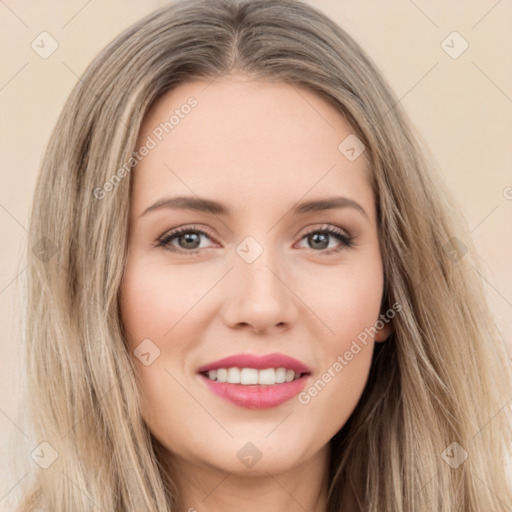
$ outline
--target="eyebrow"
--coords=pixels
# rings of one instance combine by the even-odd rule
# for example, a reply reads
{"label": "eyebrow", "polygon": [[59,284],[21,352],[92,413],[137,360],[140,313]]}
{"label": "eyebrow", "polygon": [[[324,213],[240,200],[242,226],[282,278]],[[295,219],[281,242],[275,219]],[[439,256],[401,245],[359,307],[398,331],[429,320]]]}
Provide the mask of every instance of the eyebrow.
{"label": "eyebrow", "polygon": [[[160,199],[145,209],[145,211],[139,216],[141,217],[154,210],[166,208],[167,209],[177,209],[210,213],[217,215],[230,216],[231,212],[228,207],[221,203],[210,199],[189,196],[169,197],[167,196]],[[360,204],[350,198],[339,196],[316,200],[312,200],[299,203],[292,208],[292,214],[297,215],[313,212],[317,212],[340,208],[352,208],[358,211],[368,218],[368,214]]]}

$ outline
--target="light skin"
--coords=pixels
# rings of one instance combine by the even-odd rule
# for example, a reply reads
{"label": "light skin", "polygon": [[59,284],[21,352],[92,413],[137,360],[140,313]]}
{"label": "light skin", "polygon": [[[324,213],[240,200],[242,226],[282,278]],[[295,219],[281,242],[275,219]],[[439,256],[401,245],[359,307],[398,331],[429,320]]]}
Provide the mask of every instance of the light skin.
{"label": "light skin", "polygon": [[[378,321],[383,290],[383,271],[378,238],[375,206],[364,153],[352,162],[338,150],[339,143],[353,132],[340,113],[313,93],[283,83],[258,81],[239,74],[215,79],[212,83],[200,81],[183,84],[162,96],[145,117],[137,143],[137,148],[192,95],[199,102],[134,169],[130,210],[129,251],[121,289],[121,311],[129,348],[140,376],[142,416],[155,437],[165,447],[184,510],[210,511],[325,511],[330,440],[346,422],[356,406],[367,381],[374,343],[385,340],[391,332],[387,323],[308,404],[299,403],[297,397],[270,409],[245,409],[212,394],[197,373],[198,366],[239,353],[265,354],[279,352],[300,360],[312,369],[305,390],[318,380],[350,346],[360,333]],[[161,207],[144,212],[163,197],[185,196],[220,201],[230,212],[225,214]],[[342,207],[295,214],[297,203],[334,197],[350,198]],[[133,352],[147,338],[160,350],[160,355],[146,367]],[[249,468],[236,455],[250,441],[262,455],[259,461]],[[188,237],[176,235],[164,248],[157,240],[177,227],[189,227]],[[264,251],[249,264],[236,247]],[[343,238],[322,232],[326,227],[338,231]],[[250,236],[258,245],[243,246]]]}

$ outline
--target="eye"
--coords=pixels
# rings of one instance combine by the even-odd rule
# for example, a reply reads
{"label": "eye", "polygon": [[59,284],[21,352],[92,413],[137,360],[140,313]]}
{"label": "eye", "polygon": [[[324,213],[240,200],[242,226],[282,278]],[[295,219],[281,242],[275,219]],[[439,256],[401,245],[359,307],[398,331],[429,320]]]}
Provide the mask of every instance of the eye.
{"label": "eye", "polygon": [[[306,240],[316,252],[321,252],[322,255],[327,255],[338,252],[346,248],[353,247],[353,237],[342,230],[328,226],[322,226],[321,228],[310,231],[304,235],[301,240]],[[333,239],[339,240],[340,244],[336,246],[330,246],[329,241]]]}
{"label": "eye", "polygon": [[[156,247],[162,247],[170,251],[185,254],[197,254],[201,248],[201,238],[214,239],[212,234],[208,231],[194,226],[185,226],[173,230],[165,234],[157,240]],[[301,237],[301,241],[304,240],[311,244],[311,248],[323,255],[328,255],[353,246],[353,237],[341,230],[330,226],[322,226],[321,228],[310,231]],[[330,240],[337,239],[339,244],[335,247],[330,246]],[[174,242],[178,245],[177,248]]]}
{"label": "eye", "polygon": [[[201,241],[201,237],[212,238],[212,235],[208,232],[202,229],[197,228],[193,226],[179,228],[167,233],[158,239],[157,247],[163,247],[168,250],[175,252],[181,252],[189,254],[195,254],[199,252]],[[178,244],[178,247],[171,245],[175,240]]]}

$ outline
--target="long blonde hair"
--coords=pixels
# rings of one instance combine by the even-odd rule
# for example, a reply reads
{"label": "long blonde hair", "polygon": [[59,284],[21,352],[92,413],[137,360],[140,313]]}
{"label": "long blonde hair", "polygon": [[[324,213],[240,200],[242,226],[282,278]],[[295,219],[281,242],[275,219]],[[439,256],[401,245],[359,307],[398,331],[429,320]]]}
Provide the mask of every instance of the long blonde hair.
{"label": "long blonde hair", "polygon": [[339,111],[365,146],[375,198],[385,277],[383,308],[399,302],[402,312],[393,319],[394,334],[387,342],[376,345],[367,386],[352,416],[331,441],[332,453],[328,490],[328,511],[497,511],[512,506],[512,496],[505,469],[512,436],[509,409],[504,406],[512,394],[512,381],[505,345],[491,317],[476,270],[481,271],[467,229],[439,179],[436,164],[375,65],[349,35],[317,9],[299,1],[186,0],[160,8],[124,31],[95,58],[72,91],[54,129],[38,176],[29,229],[29,250],[26,327],[24,343],[26,382],[27,430],[31,424],[32,440],[49,443],[58,458],[46,469],[35,468],[17,487],[20,512],[115,511],[143,510],[149,512],[176,511],[180,501],[157,444],[141,417],[133,359],[127,350],[117,302],[127,247],[131,178],[127,169],[121,179],[119,171],[132,156],[141,122],[154,100],[180,83],[242,72],[256,79],[284,82],[313,91]]}

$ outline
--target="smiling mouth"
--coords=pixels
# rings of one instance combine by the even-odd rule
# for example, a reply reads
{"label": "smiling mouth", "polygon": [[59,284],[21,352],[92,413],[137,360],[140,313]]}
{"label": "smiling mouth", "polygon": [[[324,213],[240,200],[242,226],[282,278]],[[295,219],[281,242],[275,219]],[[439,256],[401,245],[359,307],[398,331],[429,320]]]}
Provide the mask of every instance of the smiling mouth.
{"label": "smiling mouth", "polygon": [[261,369],[232,367],[228,368],[220,368],[207,371],[200,373],[212,381],[222,383],[247,385],[272,385],[288,383],[298,379],[305,375],[309,375],[309,372],[297,372],[293,370],[282,367]]}

